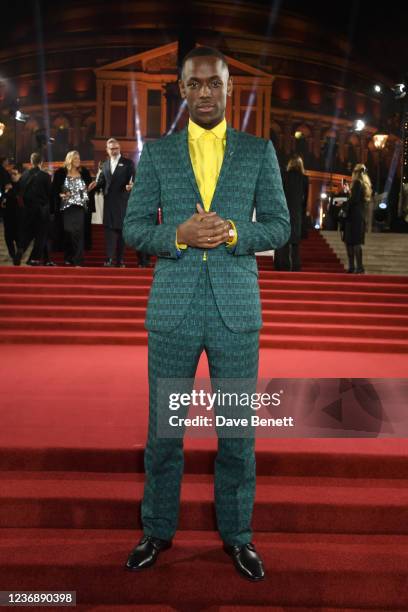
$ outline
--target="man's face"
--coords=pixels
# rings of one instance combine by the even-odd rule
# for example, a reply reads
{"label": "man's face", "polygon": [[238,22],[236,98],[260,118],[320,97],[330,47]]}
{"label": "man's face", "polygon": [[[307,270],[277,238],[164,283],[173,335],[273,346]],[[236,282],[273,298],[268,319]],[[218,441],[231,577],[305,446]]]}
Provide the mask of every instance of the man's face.
{"label": "man's face", "polygon": [[115,158],[120,155],[120,145],[117,143],[109,143],[107,146],[107,152],[110,158]]}
{"label": "man's face", "polygon": [[205,129],[211,129],[223,120],[225,113],[227,95],[232,96],[232,80],[229,76],[228,70],[220,59],[214,56],[204,56],[189,59],[185,64],[182,77],[179,82],[180,91],[182,98],[186,99],[191,119]]}

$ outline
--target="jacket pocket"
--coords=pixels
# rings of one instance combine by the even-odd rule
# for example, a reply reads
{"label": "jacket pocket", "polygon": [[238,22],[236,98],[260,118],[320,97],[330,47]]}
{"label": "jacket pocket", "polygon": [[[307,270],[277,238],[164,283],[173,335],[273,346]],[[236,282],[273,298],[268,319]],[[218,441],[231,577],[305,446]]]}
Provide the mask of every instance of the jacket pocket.
{"label": "jacket pocket", "polygon": [[254,274],[258,277],[259,275],[256,259],[255,257],[239,256],[234,257],[234,258],[237,264],[242,268]]}

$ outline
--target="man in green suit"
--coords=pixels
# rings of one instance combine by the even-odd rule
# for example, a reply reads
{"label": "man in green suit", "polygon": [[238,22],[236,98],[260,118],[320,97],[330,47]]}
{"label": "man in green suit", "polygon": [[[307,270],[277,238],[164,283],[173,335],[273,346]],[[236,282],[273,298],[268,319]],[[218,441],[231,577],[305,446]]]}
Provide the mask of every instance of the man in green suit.
{"label": "man in green suit", "polygon": [[[143,538],[130,554],[126,564],[127,569],[137,571],[153,565],[161,551],[170,548],[177,526],[181,480],[183,471],[183,438],[160,437],[158,430],[158,385],[161,379],[193,379],[202,350],[207,354],[211,379],[256,379],[258,371],[259,333],[262,323],[257,267],[255,253],[277,248],[286,243],[290,232],[289,217],[275,153],[271,142],[227,127],[225,120],[226,99],[232,94],[232,82],[224,56],[214,48],[197,47],[184,58],[179,86],[182,98],[186,100],[189,112],[189,126],[182,131],[144,145],[124,224],[124,239],[132,248],[158,256],[147,309],[149,380],[149,431],[145,454],[146,483],[142,505]],[[219,437],[215,469],[215,502],[218,528],[224,547],[240,574],[251,580],[261,580],[264,576],[263,564],[252,542],[251,521],[255,489],[255,464],[254,437],[250,434],[244,437]],[[162,212],[162,224],[155,224],[159,207]]]}

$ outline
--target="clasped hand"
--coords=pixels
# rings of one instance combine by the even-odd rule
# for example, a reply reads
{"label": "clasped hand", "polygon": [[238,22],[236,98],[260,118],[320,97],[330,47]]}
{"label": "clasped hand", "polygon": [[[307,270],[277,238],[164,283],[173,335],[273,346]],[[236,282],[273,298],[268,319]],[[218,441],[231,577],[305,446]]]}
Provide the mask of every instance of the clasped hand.
{"label": "clasped hand", "polygon": [[177,227],[177,242],[180,244],[186,244],[192,247],[207,249],[212,249],[217,247],[221,244],[227,242],[230,237],[229,232],[231,228],[231,224],[226,220],[218,216],[216,212],[207,212],[202,208],[200,204],[196,204],[197,212],[186,221]]}

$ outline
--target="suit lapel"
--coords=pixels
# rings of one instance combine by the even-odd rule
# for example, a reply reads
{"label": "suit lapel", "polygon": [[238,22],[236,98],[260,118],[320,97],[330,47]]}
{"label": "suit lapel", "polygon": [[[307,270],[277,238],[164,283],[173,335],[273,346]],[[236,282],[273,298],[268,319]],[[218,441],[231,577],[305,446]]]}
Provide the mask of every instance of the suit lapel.
{"label": "suit lapel", "polygon": [[215,191],[212,199],[210,211],[214,204],[221,189],[226,176],[227,176],[228,172],[236,147],[238,136],[238,132],[232,128],[228,126],[227,127],[226,144],[223,161],[217,182]]}
{"label": "suit lapel", "polygon": [[105,165],[104,172],[106,180],[110,182],[112,177],[111,170],[110,162],[110,158],[109,158],[105,161]]}
{"label": "suit lapel", "polygon": [[190,156],[188,144],[188,130],[189,129],[185,128],[179,132],[178,139],[178,147],[181,161],[184,169],[191,183],[197,197],[197,201],[203,205],[202,200],[196,180]]}

